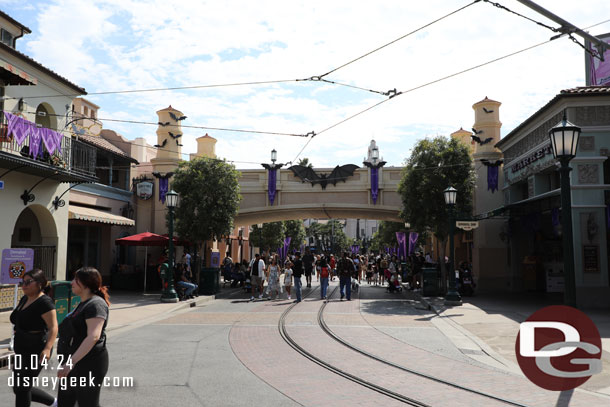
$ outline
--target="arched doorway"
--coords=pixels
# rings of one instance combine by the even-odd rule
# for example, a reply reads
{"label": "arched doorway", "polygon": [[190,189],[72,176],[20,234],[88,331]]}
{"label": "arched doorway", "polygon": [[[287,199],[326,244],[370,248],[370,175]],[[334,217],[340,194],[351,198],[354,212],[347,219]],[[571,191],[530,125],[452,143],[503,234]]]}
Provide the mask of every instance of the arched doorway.
{"label": "arched doorway", "polygon": [[53,217],[46,207],[34,204],[27,207],[21,212],[15,223],[11,240],[11,247],[16,248],[32,248],[34,251],[34,267],[39,268],[43,270],[48,280],[55,280],[57,275],[56,270],[56,255],[58,239],[57,227]]}

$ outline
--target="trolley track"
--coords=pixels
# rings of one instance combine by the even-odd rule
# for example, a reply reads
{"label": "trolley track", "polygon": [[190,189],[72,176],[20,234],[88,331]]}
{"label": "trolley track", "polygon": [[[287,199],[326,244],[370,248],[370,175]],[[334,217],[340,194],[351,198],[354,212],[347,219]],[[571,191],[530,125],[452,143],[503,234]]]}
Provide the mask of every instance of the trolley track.
{"label": "trolley track", "polygon": [[[287,308],[282,314],[278,323],[278,330],[283,339],[294,349],[303,356],[315,363],[336,374],[356,383],[386,396],[415,407],[432,407],[430,405],[398,393],[373,383],[367,380],[349,373],[344,370],[332,365],[309,352],[299,345],[289,334],[286,327],[285,321],[288,314],[298,303],[294,303]],[[336,292],[337,288],[336,286],[329,298]],[[317,290],[312,290],[308,295]],[[325,302],[321,310],[326,304]]]}
{"label": "trolley track", "polygon": [[[335,333],[329,328],[324,319],[324,311],[328,302],[324,302],[318,312],[318,324],[325,333],[340,344],[356,352],[381,363],[411,374],[446,385],[487,398],[492,399],[505,404],[520,407],[528,407],[527,405],[511,400],[507,399],[474,389],[449,381],[397,364],[373,354],[353,345],[342,338]],[[336,286],[329,296],[329,301],[338,289]],[[286,311],[281,317],[288,313]],[[419,405],[426,405],[424,404],[416,404]]]}

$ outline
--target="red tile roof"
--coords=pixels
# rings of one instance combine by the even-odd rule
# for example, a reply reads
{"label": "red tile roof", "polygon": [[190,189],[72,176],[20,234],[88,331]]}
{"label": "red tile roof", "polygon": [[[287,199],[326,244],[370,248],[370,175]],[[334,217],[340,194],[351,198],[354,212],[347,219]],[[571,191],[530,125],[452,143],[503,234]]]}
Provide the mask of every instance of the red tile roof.
{"label": "red tile roof", "polygon": [[568,89],[563,90],[559,93],[564,94],[610,94],[610,86],[587,86],[583,87],[579,87]]}
{"label": "red tile roof", "polygon": [[128,159],[136,163],[138,161],[131,157],[114,145],[105,139],[99,136],[79,135],[78,138],[79,140],[96,147],[110,152],[114,154]]}

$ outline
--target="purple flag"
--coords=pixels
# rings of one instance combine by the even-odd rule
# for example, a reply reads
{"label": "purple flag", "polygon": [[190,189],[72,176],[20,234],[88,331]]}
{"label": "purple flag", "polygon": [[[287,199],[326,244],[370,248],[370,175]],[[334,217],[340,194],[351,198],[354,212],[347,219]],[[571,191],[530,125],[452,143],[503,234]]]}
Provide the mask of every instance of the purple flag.
{"label": "purple flag", "polygon": [[159,178],[159,199],[164,205],[165,201],[166,195],[168,191],[169,179],[167,178]]}
{"label": "purple flag", "polygon": [[276,193],[276,185],[277,173],[277,169],[269,169],[268,172],[268,196],[271,206],[273,205]]}
{"label": "purple flag", "polygon": [[407,244],[406,241],[406,233],[404,232],[396,232],[396,236],[398,243],[398,256],[401,257],[406,257]]}
{"label": "purple flag", "polygon": [[610,229],[610,204],[606,206],[606,210],[607,224],[607,228]]}
{"label": "purple flag", "polygon": [[418,239],[418,233],[414,232],[410,232],[409,235],[409,248],[408,255],[411,255],[413,252]]}
{"label": "purple flag", "polygon": [[371,168],[371,196],[374,204],[376,204],[377,199],[379,190],[378,189],[378,174],[379,168],[373,167],[375,168]]}
{"label": "purple flag", "polygon": [[488,190],[491,190],[492,193],[497,190],[498,190],[498,181],[499,167],[497,166],[488,166],[488,172],[487,176],[488,184]]}
{"label": "purple flag", "polygon": [[282,256],[283,259],[286,258],[289,250],[289,246],[291,241],[291,237],[286,237],[284,240],[284,242]]}

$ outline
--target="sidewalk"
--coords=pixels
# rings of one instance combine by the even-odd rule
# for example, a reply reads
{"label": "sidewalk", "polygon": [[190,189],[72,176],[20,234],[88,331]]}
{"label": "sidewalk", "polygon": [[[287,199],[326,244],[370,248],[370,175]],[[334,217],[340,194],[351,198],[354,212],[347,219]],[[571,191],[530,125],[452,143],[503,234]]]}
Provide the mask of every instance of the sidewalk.
{"label": "sidewalk", "polygon": [[[481,362],[521,375],[515,354],[515,346],[520,323],[524,321],[534,312],[546,306],[558,304],[556,297],[547,299],[526,293],[477,295],[473,297],[463,297],[463,306],[445,307],[443,297],[423,297],[417,293],[410,293],[418,297],[424,307],[428,307],[439,317],[432,320],[436,327],[440,330],[466,355]],[[606,310],[583,310],[595,323],[602,338],[602,351],[603,372],[596,375],[579,388],[610,396],[610,313]]]}
{"label": "sidewalk", "polygon": [[[107,328],[107,332],[117,333],[121,331],[142,325],[170,313],[186,308],[197,306],[214,299],[214,296],[200,296],[190,300],[176,303],[160,303],[160,293],[145,294],[130,292],[113,291],[110,297],[110,315]],[[11,311],[0,312],[0,345],[5,345],[9,343],[12,332],[12,325],[9,319]],[[8,349],[4,348],[0,348],[0,368],[2,368],[2,360],[9,354]]]}

